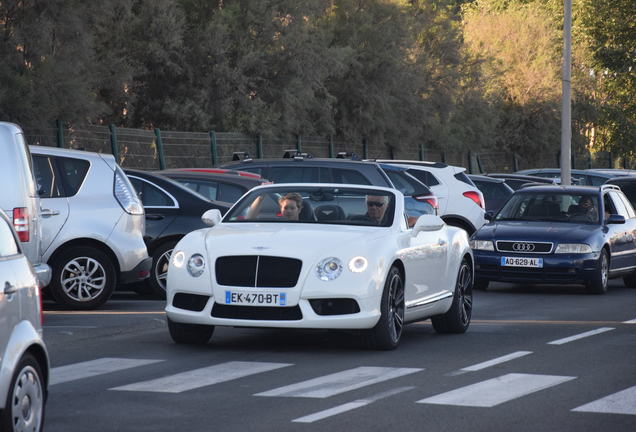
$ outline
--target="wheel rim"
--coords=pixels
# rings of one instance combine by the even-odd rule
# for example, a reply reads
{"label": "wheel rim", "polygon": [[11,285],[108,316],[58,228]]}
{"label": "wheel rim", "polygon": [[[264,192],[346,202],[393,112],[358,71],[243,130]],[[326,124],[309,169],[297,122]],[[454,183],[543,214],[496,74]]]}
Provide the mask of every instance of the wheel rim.
{"label": "wheel rim", "polygon": [[472,305],[473,301],[472,292],[472,274],[470,266],[466,264],[463,264],[458,275],[457,289],[456,291],[458,296],[459,302],[461,322],[465,327],[470,322],[472,311]]}
{"label": "wheel rim", "polygon": [[173,249],[165,251],[158,259],[154,271],[155,279],[160,288],[165,291],[166,289],[168,268]]}
{"label": "wheel rim", "polygon": [[27,366],[20,371],[13,389],[11,404],[11,409],[13,430],[17,432],[26,431],[40,431],[43,407],[43,398],[42,387],[39,376],[35,369],[31,366]]}
{"label": "wheel rim", "polygon": [[607,287],[608,279],[608,258],[606,253],[603,253],[601,257],[601,283],[603,288]]}
{"label": "wheel rim", "polygon": [[396,343],[400,338],[404,324],[404,289],[402,280],[399,274],[396,273],[392,275],[389,285],[389,300],[388,298],[389,306],[388,315],[391,339]]}
{"label": "wheel rim", "polygon": [[85,302],[93,300],[100,296],[106,285],[106,271],[100,262],[90,257],[77,257],[67,263],[62,270],[60,277],[61,286],[65,294],[70,298],[79,302]]}

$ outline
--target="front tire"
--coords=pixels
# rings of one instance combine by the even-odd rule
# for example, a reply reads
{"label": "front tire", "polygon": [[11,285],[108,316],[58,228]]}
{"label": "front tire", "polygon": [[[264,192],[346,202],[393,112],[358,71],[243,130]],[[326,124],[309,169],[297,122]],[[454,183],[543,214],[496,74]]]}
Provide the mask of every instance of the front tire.
{"label": "front tire", "polygon": [[593,276],[592,280],[587,286],[588,292],[592,294],[605,294],[607,291],[607,286],[609,274],[609,256],[606,249],[602,249],[597,265],[597,268]]}
{"label": "front tire", "polygon": [[461,263],[457,278],[457,280],[451,307],[445,314],[432,317],[431,319],[434,329],[439,333],[465,333],[470,324],[472,313],[473,298],[472,294],[473,282],[472,267],[468,258],[464,258]]}
{"label": "front tire", "polygon": [[152,265],[149,279],[147,280],[151,293],[155,296],[161,299],[166,299],[166,294],[167,272],[172,253],[177,242],[171,241],[161,245],[152,252]]}
{"label": "front tire", "polygon": [[7,432],[30,431],[42,431],[45,409],[45,398],[44,379],[40,366],[37,361],[30,353],[26,353],[19,362],[12,379],[0,421],[0,429]]}
{"label": "front tire", "polygon": [[380,308],[381,312],[381,316],[376,326],[368,331],[368,338],[369,344],[373,349],[382,350],[390,350],[394,349],[399,345],[404,325],[405,302],[404,289],[404,281],[399,269],[395,266],[390,269],[387,277],[382,295]]}
{"label": "front tire", "polygon": [[51,263],[53,275],[50,287],[50,292],[55,301],[70,308],[81,310],[94,309],[104,304],[111,296],[117,283],[115,266],[110,257],[104,252],[96,248],[88,246],[81,246],[70,248],[61,252]]}
{"label": "front tire", "polygon": [[175,322],[167,318],[169,332],[174,342],[179,344],[200,345],[204,345],[209,341],[214,331],[214,326],[210,325],[188,324]]}

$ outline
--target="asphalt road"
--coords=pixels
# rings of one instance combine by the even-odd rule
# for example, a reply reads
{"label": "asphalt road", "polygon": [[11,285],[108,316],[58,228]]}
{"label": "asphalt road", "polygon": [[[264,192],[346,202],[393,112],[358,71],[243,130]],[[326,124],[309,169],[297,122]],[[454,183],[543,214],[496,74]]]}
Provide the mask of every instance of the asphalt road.
{"label": "asphalt road", "polygon": [[45,339],[53,361],[45,425],[47,432],[98,431],[400,431],[636,431],[636,290],[624,288],[619,281],[611,281],[608,295],[588,296],[581,287],[529,287],[496,283],[487,292],[475,292],[473,323],[464,335],[437,335],[427,321],[408,325],[398,350],[383,353],[366,349],[356,334],[316,331],[217,328],[209,345],[198,347],[174,345],[165,326],[163,302],[141,298],[133,294],[117,293],[102,310],[89,312],[57,311],[52,304],[45,304]]}

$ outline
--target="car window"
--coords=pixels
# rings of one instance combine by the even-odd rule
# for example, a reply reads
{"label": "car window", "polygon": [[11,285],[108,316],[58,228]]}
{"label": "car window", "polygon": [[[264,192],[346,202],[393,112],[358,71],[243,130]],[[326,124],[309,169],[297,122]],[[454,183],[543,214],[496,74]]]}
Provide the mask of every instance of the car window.
{"label": "car window", "polygon": [[64,196],[74,196],[79,190],[87,174],[90,164],[88,161],[81,159],[62,157],[54,157],[54,159],[58,165],[64,190]]}
{"label": "car window", "polygon": [[209,181],[199,181],[190,179],[182,178],[172,178],[193,191],[197,192],[202,195],[211,200],[217,200],[218,191],[219,185],[217,182]]}
{"label": "car window", "polygon": [[607,178],[605,177],[598,176],[586,175],[586,183],[593,186],[599,186],[603,184],[607,181]]}
{"label": "car window", "polygon": [[62,196],[62,193],[60,189],[60,182],[50,158],[43,155],[33,155],[33,163],[37,192],[41,198],[56,198]]}
{"label": "car window", "polygon": [[633,206],[624,193],[617,193],[617,195],[622,201],[626,208],[630,218],[636,217],[636,212],[633,207]]}
{"label": "car window", "polygon": [[609,217],[610,214],[617,214],[617,211],[611,199],[610,198],[608,193],[605,193],[603,197],[604,204],[605,210],[605,218]]}
{"label": "car window", "polygon": [[293,166],[285,165],[287,166],[270,167],[268,177],[272,181],[276,183],[319,183],[319,171],[317,167],[309,167]]}
{"label": "car window", "polygon": [[9,225],[4,218],[0,218],[0,258],[2,258],[18,254],[20,253],[20,250],[11,229]]}
{"label": "car window", "polygon": [[220,201],[231,203],[235,202],[246,192],[246,188],[236,185],[228,183],[219,183],[219,192],[216,199]]}
{"label": "car window", "polygon": [[506,179],[505,182],[515,191],[521,188],[521,186],[529,182],[526,180]]}
{"label": "car window", "polygon": [[622,191],[625,195],[633,207],[636,208],[636,182],[632,182],[634,183],[618,183]]}
{"label": "car window", "polygon": [[552,222],[563,222],[595,224],[599,223],[598,200],[596,195],[582,194],[530,192],[522,193],[518,192],[511,197],[497,215],[495,220],[514,220]]}
{"label": "car window", "polygon": [[478,189],[483,193],[486,199],[504,199],[508,198],[511,194],[509,190],[503,186],[503,183],[484,182],[477,180],[473,180]]}
{"label": "car window", "polygon": [[456,173],[454,176],[456,179],[472,186],[476,186],[474,184],[467,175],[463,172],[458,172],[460,173]]}
{"label": "car window", "polygon": [[145,207],[174,207],[174,203],[171,198],[157,187],[143,180],[133,177],[129,177],[136,191],[144,206]]}
{"label": "car window", "polygon": [[406,171],[427,186],[433,186],[441,184],[434,175],[429,172],[425,170],[419,169],[410,169]]}
{"label": "car window", "polygon": [[386,173],[396,189],[403,193],[406,196],[410,196],[415,193],[415,189],[413,185],[409,182],[407,177],[403,175],[403,172],[390,170],[385,170]]}
{"label": "car window", "polygon": [[617,212],[616,214],[622,215],[625,219],[629,219],[630,217],[629,213],[625,205],[616,192],[612,191],[613,192],[609,192],[609,194],[615,207]]}
{"label": "car window", "polygon": [[332,169],[333,179],[333,183],[352,184],[371,185],[371,182],[363,175],[357,171],[349,169],[334,168]]}

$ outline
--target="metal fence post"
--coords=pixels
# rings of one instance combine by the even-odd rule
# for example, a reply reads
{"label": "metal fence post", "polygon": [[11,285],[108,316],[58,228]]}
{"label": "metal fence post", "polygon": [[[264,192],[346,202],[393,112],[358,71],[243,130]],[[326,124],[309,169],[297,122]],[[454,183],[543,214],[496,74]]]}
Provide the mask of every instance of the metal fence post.
{"label": "metal fence post", "polygon": [[367,139],[365,136],[362,141],[363,147],[363,159],[367,159],[368,157],[368,144]]}
{"label": "metal fence post", "polygon": [[258,134],[257,136],[257,140],[256,144],[257,146],[256,152],[258,160],[263,158],[263,153],[262,138],[261,134]]}
{"label": "metal fence post", "polygon": [[156,143],[159,161],[159,166],[160,170],[164,170],[165,168],[165,163],[163,146],[161,138],[161,133],[159,128],[155,128],[154,131],[156,139]]}
{"label": "metal fence post", "polygon": [[65,148],[64,141],[64,132],[63,121],[58,119],[56,121],[57,135],[56,133],[57,141],[57,147],[61,148]]}
{"label": "metal fence post", "polygon": [[329,158],[333,158],[334,156],[334,144],[333,137],[334,136],[330,135],[328,137],[328,154]]}
{"label": "metal fence post", "polygon": [[513,172],[515,172],[519,171],[519,166],[517,157],[516,153],[513,153],[512,156],[512,162]]}
{"label": "metal fence post", "polygon": [[425,160],[424,153],[424,144],[422,143],[420,143],[419,150],[419,159],[420,161],[424,161]]}
{"label": "metal fence post", "polygon": [[302,139],[301,135],[297,135],[297,140],[296,147],[298,152],[301,152],[302,150]]}
{"label": "metal fence post", "polygon": [[609,152],[608,153],[608,168],[613,168],[613,155],[611,151]]}
{"label": "metal fence post", "polygon": [[592,155],[590,150],[588,148],[588,169],[591,169],[592,167]]}
{"label": "metal fence post", "polygon": [[218,163],[218,159],[217,144],[216,135],[215,131],[209,131],[210,142],[211,160],[212,167],[215,167]]}
{"label": "metal fence post", "polygon": [[442,163],[446,163],[446,155],[445,151],[441,151],[441,161]]}
{"label": "metal fence post", "polygon": [[115,125],[113,124],[109,124],[111,150],[111,151],[117,162],[118,164],[119,162],[119,152],[117,138],[117,130]]}

